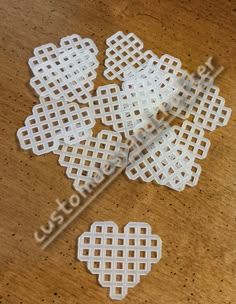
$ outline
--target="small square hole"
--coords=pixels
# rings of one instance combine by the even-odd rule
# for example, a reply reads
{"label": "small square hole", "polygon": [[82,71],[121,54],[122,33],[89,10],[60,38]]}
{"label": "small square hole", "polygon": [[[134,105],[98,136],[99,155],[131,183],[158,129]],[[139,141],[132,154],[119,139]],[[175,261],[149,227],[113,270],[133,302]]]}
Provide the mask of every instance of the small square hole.
{"label": "small square hole", "polygon": [[110,282],[111,279],[111,275],[109,274],[105,274],[104,277],[104,281],[109,282]]}
{"label": "small square hole", "polygon": [[97,249],[94,251],[94,255],[96,256],[100,256],[101,254],[101,250]]}
{"label": "small square hole", "polygon": [[101,238],[95,238],[95,244],[101,244]]}
{"label": "small square hole", "polygon": [[89,254],[89,250],[87,249],[83,249],[83,256],[88,256]]}
{"label": "small square hole", "polygon": [[111,257],[112,255],[112,251],[110,250],[106,250],[106,257]]}
{"label": "small square hole", "polygon": [[123,257],[124,256],[124,252],[122,250],[118,250],[117,253],[117,257]]}
{"label": "small square hole", "polygon": [[147,230],[146,228],[141,228],[140,231],[141,234],[146,234]]}
{"label": "small square hole", "polygon": [[84,240],[84,244],[89,244],[90,242],[90,238],[89,237],[85,237]]}
{"label": "small square hole", "polygon": [[145,258],[146,256],[146,252],[144,251],[140,251],[139,255],[141,259],[142,258]]}
{"label": "small square hole", "polygon": [[107,269],[111,269],[111,264],[112,266],[111,262],[105,262],[105,268]]}
{"label": "small square hole", "polygon": [[123,269],[123,263],[119,262],[116,264],[116,268],[119,269]]}
{"label": "small square hole", "polygon": [[130,258],[134,258],[135,256],[135,251],[134,250],[130,250],[128,255]]}
{"label": "small square hole", "polygon": [[157,257],[157,252],[153,251],[151,253],[151,258],[152,258],[156,259]]}
{"label": "small square hole", "polygon": [[108,245],[112,245],[113,241],[113,239],[111,238],[107,238],[106,241],[107,246]]}
{"label": "small square hole", "polygon": [[156,248],[157,244],[157,240],[151,240],[151,246],[155,246]]}
{"label": "small square hole", "polygon": [[134,275],[128,275],[128,282],[134,282]]}
{"label": "small square hole", "polygon": [[139,266],[140,271],[141,270],[145,270],[146,268],[146,263],[140,263]]}
{"label": "small square hole", "polygon": [[134,246],[135,244],[135,239],[129,239],[129,245]]}
{"label": "small square hole", "polygon": [[97,226],[96,228],[96,232],[100,232],[98,233],[102,232],[102,227],[101,226]]}
{"label": "small square hole", "polygon": [[122,239],[118,239],[118,245],[124,245],[124,240]]}
{"label": "small square hole", "polygon": [[134,269],[134,263],[128,263],[128,269]]}
{"label": "small square hole", "polygon": [[116,275],[116,282],[121,282],[123,277],[122,275]]}
{"label": "small square hole", "polygon": [[131,234],[135,234],[135,228],[131,227],[129,230],[130,235]]}
{"label": "small square hole", "polygon": [[93,265],[94,268],[98,269],[100,266],[100,262],[94,262]]}
{"label": "small square hole", "polygon": [[140,245],[142,246],[146,246],[146,240],[144,239],[140,239]]}
{"label": "small square hole", "polygon": [[113,227],[107,227],[107,233],[113,233]]}

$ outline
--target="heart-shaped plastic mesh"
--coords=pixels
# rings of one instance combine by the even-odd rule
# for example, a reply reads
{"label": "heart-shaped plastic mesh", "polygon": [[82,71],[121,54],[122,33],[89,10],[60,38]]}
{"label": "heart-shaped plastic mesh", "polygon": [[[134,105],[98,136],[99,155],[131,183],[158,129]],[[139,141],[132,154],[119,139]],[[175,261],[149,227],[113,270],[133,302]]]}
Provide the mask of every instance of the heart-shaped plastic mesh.
{"label": "heart-shaped plastic mesh", "polygon": [[161,257],[162,242],[159,236],[152,234],[150,225],[146,223],[136,222],[129,222],[124,228],[124,232],[120,233],[117,225],[113,222],[96,222],[91,225],[90,231],[82,234],[78,239],[78,252],[77,256],[80,261],[86,261],[88,268],[92,274],[97,274],[99,283],[104,287],[108,287],[110,291],[110,295],[111,299],[121,300],[128,294],[128,288],[134,288],[140,281],[140,277],[146,275],[151,271],[151,264],[158,263]]}
{"label": "heart-shaped plastic mesh", "polygon": [[204,131],[203,129],[188,121],[184,121],[181,127],[177,126],[175,126],[172,128],[176,135],[177,135],[176,139],[172,142],[176,145],[181,145],[185,147],[185,149],[189,150],[195,157],[199,159],[203,159],[206,158],[208,151],[210,147],[210,141],[204,137]]}
{"label": "heart-shaped plastic mesh", "polygon": [[219,95],[219,88],[215,86],[210,86],[203,90],[198,96],[195,101],[190,110],[190,114],[194,116],[193,122],[198,126],[210,131],[214,131],[218,127],[227,125],[232,111],[230,108],[224,106],[226,101]]}
{"label": "heart-shaped plastic mesh", "polygon": [[59,145],[59,140],[68,144],[73,144],[85,139],[92,134],[92,130],[91,130],[95,123],[90,109],[86,107],[81,109],[76,103],[71,103],[69,104],[60,100],[57,101],[49,97],[45,98],[40,97],[40,101],[41,103],[34,106],[33,109],[33,114],[28,117],[25,121],[25,126],[21,128],[17,131],[17,134],[20,144],[23,149],[32,149],[34,153],[39,155],[53,151],[57,149]]}
{"label": "heart-shaped plastic mesh", "polygon": [[[206,157],[211,142],[204,137],[204,129],[211,131],[228,123],[231,112],[230,108],[225,107],[225,101],[219,94],[219,89],[213,85],[213,79],[207,74],[199,80],[190,76],[183,68],[180,60],[170,55],[166,54],[159,58],[151,51],[143,51],[143,43],[137,36],[132,33],[126,35],[120,31],[107,39],[107,45],[104,75],[111,80],[116,78],[123,81],[121,87],[115,84],[106,85],[98,88],[94,97],[90,93],[94,86],[93,82],[98,64],[96,57],[98,51],[92,39],[84,39],[75,34],[61,39],[59,48],[51,43],[34,49],[34,56],[28,61],[34,75],[30,82],[40,96],[41,104],[33,107],[33,114],[26,119],[24,127],[17,131],[21,146],[25,149],[32,148],[34,153],[41,154],[53,151],[60,154],[59,163],[67,168],[67,173],[69,177],[74,179],[74,188],[78,190],[83,183],[90,182],[95,177],[102,166],[112,155],[120,149],[128,149],[122,142],[121,135],[129,140],[151,120],[156,120],[158,131],[164,133],[146,146],[142,143],[138,147],[140,154],[131,146],[130,162],[126,170],[127,176],[132,179],[140,178],[145,181],[153,181],[180,191],[187,185],[192,186],[196,185],[201,171],[201,166],[195,163],[195,159],[202,159]],[[105,132],[99,134],[97,138],[93,138],[91,129],[94,125],[96,117],[101,119],[103,124],[110,126],[120,134]],[[176,117],[186,120],[193,115],[193,123],[186,121],[181,126],[169,127],[168,124]],[[89,108],[79,109],[77,102],[83,103],[88,102]],[[101,136],[107,136],[106,143]],[[105,152],[103,146],[107,148]]]}
{"label": "heart-shaped plastic mesh", "polygon": [[95,118],[100,118],[105,125],[112,126],[114,130],[120,133],[125,135],[126,138],[133,134],[133,131],[136,126],[143,121],[143,112],[148,107],[140,103],[133,102],[127,97],[126,93],[120,90],[119,86],[112,84],[114,85],[109,85],[98,88],[96,97],[93,97],[89,103],[90,107],[94,114]]}
{"label": "heart-shaped plastic mesh", "polygon": [[120,31],[108,38],[106,42],[108,46],[106,53],[107,57],[105,61],[106,71],[105,69],[104,76],[109,80],[113,80],[117,78],[122,81],[126,80],[125,74],[133,73],[138,70],[145,66],[149,59],[155,56],[153,52],[149,50],[145,52],[142,51],[143,47],[143,43],[135,34],[131,33],[127,35]]}
{"label": "heart-shaped plastic mesh", "polygon": [[211,142],[202,136],[204,136],[204,130],[185,120],[182,127],[175,126],[164,130],[147,145],[144,140],[141,145],[139,154],[135,149],[129,154],[129,164],[126,169],[126,173],[129,178],[135,180],[140,179],[146,182],[155,182],[161,185],[164,185],[178,191],[182,191],[186,185],[190,186],[194,186],[197,184],[201,171],[200,165],[195,163],[195,158],[202,159],[206,157]]}
{"label": "heart-shaped plastic mesh", "polygon": [[95,71],[99,64],[96,58],[97,49],[94,43],[89,39],[82,39],[77,35],[72,35],[61,40],[61,47],[57,48],[52,44],[48,44],[35,49],[35,56],[29,60],[29,64],[35,76],[31,79],[30,84],[41,97],[49,96],[53,98],[60,99],[62,98],[68,102],[78,101],[82,103],[87,103],[91,96],[90,93],[94,86],[93,81],[96,77],[96,71]]}
{"label": "heart-shaped plastic mesh", "polygon": [[33,57],[29,59],[29,65],[32,70],[36,66],[41,63],[48,61],[58,63],[58,56],[64,53],[69,50],[73,49],[77,49],[82,51],[86,50],[90,51],[95,57],[98,53],[98,50],[96,46],[92,40],[87,38],[82,39],[79,35],[75,34],[65,37],[60,40],[60,48],[55,45],[51,43],[37,47],[33,50],[34,55]]}
{"label": "heart-shaped plastic mesh", "polygon": [[73,185],[76,191],[81,191],[84,185],[89,184],[94,184],[95,180],[101,182],[100,178],[103,178],[107,166],[120,167],[126,163],[128,152],[126,144],[122,143],[122,138],[117,132],[103,130],[95,137],[90,137],[83,141],[73,145],[69,145],[61,144],[54,153],[59,155],[59,165],[66,167],[66,175],[74,181]]}

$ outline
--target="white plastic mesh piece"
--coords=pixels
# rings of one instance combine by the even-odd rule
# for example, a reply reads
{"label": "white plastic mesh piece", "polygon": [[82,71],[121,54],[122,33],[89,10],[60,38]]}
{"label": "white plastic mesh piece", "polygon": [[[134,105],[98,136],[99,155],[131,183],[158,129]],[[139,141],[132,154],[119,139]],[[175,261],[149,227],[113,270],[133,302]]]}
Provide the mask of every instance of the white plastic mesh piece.
{"label": "white plastic mesh piece", "polygon": [[[149,117],[156,114],[166,108],[164,95],[170,94],[170,91],[165,89],[165,80],[163,77],[158,84],[150,85],[150,81],[141,78],[139,81],[130,81],[130,80],[123,84],[123,90],[120,90],[119,86],[115,84],[98,87],[96,96],[91,98],[89,105],[94,114],[94,118],[100,118],[105,125],[112,126],[114,130],[126,136],[126,138],[130,137],[134,132],[135,128]],[[169,92],[164,93],[164,90]],[[157,89],[160,88],[160,91]]]}
{"label": "white plastic mesh piece", "polygon": [[68,144],[73,144],[85,139],[91,135],[95,121],[92,116],[89,108],[85,107],[81,109],[76,103],[71,103],[69,104],[60,100],[56,101],[49,97],[45,98],[40,98],[41,103],[34,106],[33,109],[33,114],[28,117],[25,121],[25,126],[21,128],[16,132],[19,139],[21,147],[24,149],[32,149],[34,153],[39,155],[53,151],[58,148],[59,140],[63,141]]}
{"label": "white plastic mesh piece", "polygon": [[29,59],[29,65],[32,71],[35,66],[44,62],[48,61],[52,62],[59,63],[58,58],[58,56],[64,53],[69,50],[73,49],[77,49],[78,50],[82,53],[86,50],[90,51],[93,56],[95,56],[98,54],[98,50],[96,46],[92,40],[87,38],[82,39],[79,35],[75,34],[68,36],[61,39],[60,44],[60,48],[55,45],[51,43],[46,44],[41,46],[34,49],[34,55],[33,57]]}
{"label": "white plastic mesh piece", "polygon": [[148,274],[151,269],[151,264],[158,263],[161,257],[162,242],[159,236],[152,234],[150,225],[146,223],[136,222],[129,222],[124,228],[124,232],[120,233],[117,225],[113,222],[96,222],[91,225],[90,232],[83,233],[78,239],[78,252],[77,256],[79,260],[87,262],[87,266],[92,274],[97,274],[99,283],[104,287],[109,287],[111,299],[121,300],[128,294],[128,288],[134,288],[140,281],[140,276]]}
{"label": "white plastic mesh piece", "polygon": [[185,75],[184,69],[183,71],[181,67],[182,65],[181,60],[177,58],[168,54],[164,54],[159,58],[156,56],[152,57],[149,61],[147,65],[139,74],[148,77],[153,74],[156,75],[156,73],[160,74],[160,72],[169,74],[170,78],[172,76],[179,77],[183,77],[183,75]]}
{"label": "white plastic mesh piece", "polygon": [[146,107],[140,103],[134,102],[126,97],[126,92],[121,91],[118,85],[113,84],[104,86],[97,89],[97,95],[91,99],[90,103],[90,107],[94,114],[94,118],[101,118],[103,123],[106,125],[112,125],[113,129],[120,133],[124,134],[127,138],[128,137],[133,134],[133,131],[137,124],[141,123],[143,119],[143,112]]}
{"label": "white plastic mesh piece", "polygon": [[112,163],[114,167],[121,167],[126,160],[128,152],[127,147],[122,141],[121,135],[113,131],[102,130],[96,137],[90,137],[83,141],[73,145],[69,145],[61,144],[54,153],[59,155],[59,164],[67,168],[66,171],[66,175],[70,178],[74,180],[74,188],[78,191],[87,183],[94,183],[94,180],[99,180],[100,176],[103,176],[106,168],[105,167],[111,163]]}
{"label": "white plastic mesh piece", "polygon": [[[186,184],[193,185],[197,183],[198,178],[201,171],[198,165],[194,162],[195,158],[194,154],[178,141],[177,136],[172,128],[166,130],[151,143],[143,148],[139,154],[135,150],[130,153],[129,158],[130,163],[126,169],[126,174],[131,180],[141,179],[146,182],[155,182],[161,185],[167,186],[178,191],[182,191],[185,187]],[[196,172],[194,168],[199,168]]]}
{"label": "white plastic mesh piece", "polygon": [[33,68],[33,72],[35,76],[31,79],[30,84],[41,97],[49,96],[56,99],[63,98],[68,102],[78,101],[82,103],[87,103],[91,96],[89,92],[93,89],[93,81],[96,77],[96,73],[95,70],[98,65],[93,59],[91,61],[91,53],[87,50],[82,53],[76,49],[72,49],[58,56],[59,63],[51,62],[48,61],[40,64]]}
{"label": "white plastic mesh piece", "polygon": [[[177,101],[175,105],[171,106],[171,102],[168,111],[172,114],[182,119],[187,119],[191,115],[193,115],[193,122],[198,126],[205,129],[210,131],[214,131],[218,126],[224,126],[228,123],[231,113],[231,109],[225,106],[225,100],[219,94],[219,88],[213,85],[210,78],[198,83],[184,78],[184,74],[183,73],[182,85],[176,81],[177,92],[182,95],[182,100],[184,101],[181,106],[181,98],[177,95],[173,95]],[[182,106],[182,111],[180,111],[180,107]],[[169,101],[173,102],[173,98]]]}
{"label": "white plastic mesh piece", "polygon": [[149,78],[134,77],[130,78],[122,84],[123,91],[126,96],[129,103],[133,105],[134,111],[133,115],[137,114],[136,113],[136,108],[143,111],[147,110],[151,113],[154,114],[158,112],[158,110],[166,111],[167,104],[168,98],[174,94],[174,89],[173,85],[170,85],[169,81],[169,77],[161,72],[153,78],[151,74]]}
{"label": "white plastic mesh piece", "polygon": [[177,145],[183,145],[185,148],[193,153],[195,157],[199,159],[203,159],[206,158],[208,151],[210,147],[210,142],[208,139],[204,138],[204,131],[203,129],[188,121],[184,121],[181,127],[175,126],[174,125],[173,129],[177,136],[175,141],[173,142]]}
{"label": "white plastic mesh piece", "polygon": [[[187,72],[182,69],[180,60],[167,54],[159,58],[150,51],[143,52],[143,44],[139,38],[132,33],[126,35],[120,31],[107,39],[108,48],[106,52],[107,57],[105,61],[106,69],[104,75],[109,79],[117,78],[123,81],[121,89],[115,84],[99,87],[95,97],[91,97],[90,92],[93,88],[93,83],[98,65],[96,57],[98,51],[92,39],[83,39],[76,34],[62,38],[58,47],[51,43],[34,49],[34,56],[29,60],[29,64],[35,76],[31,79],[30,83],[41,97],[41,104],[33,107],[33,114],[26,119],[25,126],[17,131],[22,148],[27,149],[32,148],[34,153],[41,154],[57,150],[55,153],[60,154],[59,162],[66,167],[68,176],[74,180],[75,190],[97,175],[103,161],[100,156],[105,157],[105,161],[113,156],[113,151],[125,150],[126,146],[122,142],[120,135],[112,135],[108,132],[101,132],[97,138],[93,138],[91,130],[95,123],[94,118],[100,118],[105,125],[112,126],[114,130],[129,139],[151,118],[160,121],[159,116],[160,112],[167,112],[182,119],[186,119],[193,115],[193,123],[186,121],[179,127],[170,128],[163,124],[166,131],[155,141],[146,148],[144,144],[140,156],[133,149],[130,155],[131,163],[126,170],[127,175],[132,179],[140,178],[145,181],[153,181],[179,191],[184,189],[185,185],[193,186],[197,184],[201,169],[200,165],[194,163],[195,158],[202,159],[206,157],[211,142],[204,137],[203,128],[212,131],[217,127],[227,125],[231,112],[230,108],[225,107],[225,100],[219,96],[219,89],[213,85],[213,79],[207,76],[199,82],[195,79],[189,79]],[[81,109],[74,102],[89,102],[90,109],[86,108]],[[89,158],[92,154],[96,161]],[[82,151],[82,158],[77,157]],[[107,148],[105,152],[103,146]]]}
{"label": "white plastic mesh piece", "polygon": [[95,71],[99,64],[96,58],[97,50],[93,42],[89,39],[81,39],[77,34],[63,38],[61,41],[62,47],[57,48],[52,43],[35,49],[35,56],[29,60],[29,64],[35,76],[31,79],[30,84],[41,97],[49,96],[56,99],[63,99],[69,102],[78,101],[85,104],[91,97],[90,92],[94,86],[93,81],[96,77],[96,71]]}
{"label": "white plastic mesh piece", "polygon": [[135,34],[131,33],[127,35],[120,31],[108,38],[106,42],[109,48],[106,51],[106,55],[107,57],[105,61],[106,71],[105,69],[104,75],[108,80],[112,80],[116,78],[122,81],[126,80],[125,79],[125,73],[133,73],[138,70],[145,66],[149,59],[155,56],[153,52],[149,50],[145,52],[142,52],[143,46],[142,42]]}
{"label": "white plastic mesh piece", "polygon": [[[146,67],[142,70],[136,73],[135,76],[127,80],[127,82],[132,81],[137,83],[138,77],[145,78],[150,82],[152,78],[152,82],[151,87],[155,87],[155,83],[153,83],[153,78],[156,83],[160,82],[163,92],[162,101],[163,109],[168,112],[182,119],[187,119],[190,115],[194,115],[194,123],[199,126],[211,131],[215,130],[217,126],[223,126],[227,124],[229,120],[231,112],[231,109],[224,106],[225,100],[219,96],[219,89],[215,86],[212,85],[213,79],[207,76],[199,83],[196,81],[189,80],[187,73],[181,67],[181,60],[167,54],[160,57],[161,58],[154,57],[150,59]],[[165,84],[161,82],[165,78]]]}
{"label": "white plastic mesh piece", "polygon": [[194,117],[194,123],[199,126],[210,131],[214,131],[218,126],[224,126],[228,123],[232,110],[229,108],[224,106],[226,101],[219,95],[219,88],[215,86],[210,86],[203,91],[197,98],[191,110],[191,113]]}

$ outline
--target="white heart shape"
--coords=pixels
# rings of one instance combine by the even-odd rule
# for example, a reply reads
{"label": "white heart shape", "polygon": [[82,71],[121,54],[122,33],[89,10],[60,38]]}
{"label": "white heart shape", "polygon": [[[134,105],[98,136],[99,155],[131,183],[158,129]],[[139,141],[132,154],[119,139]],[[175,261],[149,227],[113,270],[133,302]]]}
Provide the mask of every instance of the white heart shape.
{"label": "white heart shape", "polygon": [[140,275],[146,275],[151,269],[151,264],[159,261],[161,257],[162,242],[159,236],[151,234],[151,229],[150,224],[138,222],[129,222],[124,228],[124,233],[120,233],[117,225],[113,222],[94,222],[91,227],[90,232],[83,233],[78,239],[78,260],[87,262],[87,266],[91,273],[98,274],[99,283],[104,287],[108,287],[110,290],[110,296],[112,299],[121,300],[127,295],[128,289],[136,286],[140,281]]}

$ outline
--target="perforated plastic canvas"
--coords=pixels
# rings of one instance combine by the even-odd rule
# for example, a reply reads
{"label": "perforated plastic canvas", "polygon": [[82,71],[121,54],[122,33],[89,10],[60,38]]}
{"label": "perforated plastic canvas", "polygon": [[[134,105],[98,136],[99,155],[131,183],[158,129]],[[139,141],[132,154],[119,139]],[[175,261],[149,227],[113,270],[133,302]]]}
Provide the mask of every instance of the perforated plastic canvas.
{"label": "perforated plastic canvas", "polygon": [[91,226],[90,232],[83,233],[78,239],[78,260],[87,262],[87,266],[91,273],[98,275],[98,280],[101,286],[109,288],[111,299],[121,300],[128,294],[128,288],[134,288],[140,281],[140,277],[149,273],[151,269],[151,265],[159,262],[161,256],[162,242],[159,236],[152,234],[150,225],[146,223],[136,222],[131,222],[126,225],[123,233],[119,233],[118,226],[113,222],[94,222]]}
{"label": "perforated plastic canvas", "polygon": [[141,123],[143,119],[143,113],[148,107],[146,104],[142,105],[141,102],[133,101],[127,97],[127,93],[120,90],[119,86],[114,84],[105,86],[97,88],[97,96],[93,97],[89,103],[90,107],[94,114],[94,118],[101,118],[102,122],[106,125],[110,125],[118,132],[123,134],[127,137],[133,134],[133,131],[137,124]]}
{"label": "perforated plastic canvas", "polygon": [[95,137],[92,136],[81,142],[73,145],[69,145],[61,144],[54,153],[59,155],[59,164],[67,168],[66,173],[68,177],[74,180],[73,186],[78,191],[87,183],[94,183],[95,179],[97,182],[104,174],[101,172],[106,172],[106,168],[110,163],[114,164],[114,168],[122,166],[124,161],[126,163],[128,153],[127,146],[123,143],[120,135],[116,132],[103,130]]}
{"label": "perforated plastic canvas", "polygon": [[197,184],[201,171],[200,165],[195,163],[195,158],[204,158],[206,155],[210,145],[209,141],[203,137],[204,132],[189,122],[184,122],[182,128],[178,127],[168,128],[161,133],[156,139],[153,139],[152,143],[148,145],[144,145],[140,152],[132,151],[129,156],[129,164],[126,169],[126,175],[132,180],[141,179],[146,182],[155,182],[161,185],[164,185],[178,191],[182,191],[186,185],[190,186],[194,186]]}
{"label": "perforated plastic canvas", "polygon": [[28,117],[25,121],[25,126],[21,128],[17,131],[17,134],[20,144],[23,149],[32,149],[35,154],[43,154],[57,149],[60,141],[70,144],[74,144],[89,137],[92,133],[92,127],[94,126],[95,122],[89,108],[85,107],[81,109],[76,103],[71,103],[69,104],[60,100],[57,101],[49,97],[45,98],[40,97],[40,101],[41,103],[34,106],[33,109],[33,114]]}
{"label": "perforated plastic canvas", "polygon": [[125,73],[133,73],[138,70],[145,66],[149,59],[155,56],[153,52],[149,50],[144,52],[142,51],[143,47],[143,43],[135,34],[131,33],[127,35],[120,31],[108,38],[106,42],[108,46],[106,53],[107,57],[105,61],[106,71],[105,69],[104,75],[108,80],[112,80],[116,78],[122,81],[126,80],[125,79]]}
{"label": "perforated plastic canvas", "polygon": [[[149,119],[157,121],[158,136],[146,146],[139,142],[138,151],[131,147],[126,175],[131,179],[141,179],[147,182],[152,181],[179,191],[183,190],[186,185],[193,186],[197,184],[201,171],[201,166],[194,161],[206,158],[210,145],[210,141],[204,137],[204,130],[212,131],[220,126],[224,126],[228,123],[231,113],[231,109],[225,106],[225,101],[219,94],[219,88],[213,85],[213,80],[209,75],[205,76],[200,80],[192,77],[182,68],[182,64],[179,59],[167,54],[157,57],[151,50],[143,51],[144,46],[141,40],[133,33],[126,34],[119,32],[107,39],[107,45],[104,76],[111,81],[116,78],[122,81],[121,86],[110,84],[98,88],[94,97],[90,93],[93,88],[98,64],[96,57],[98,51],[96,46],[92,40],[87,38],[83,39],[76,34],[62,38],[59,47],[51,43],[35,48],[34,55],[29,61],[29,65],[34,75],[30,82],[40,96],[40,104],[33,107],[33,113],[25,121],[25,126],[17,131],[17,135],[23,149],[32,149],[34,153],[41,154],[53,151],[59,155],[59,163],[67,168],[68,177],[74,179],[74,187],[77,191],[86,183],[98,177],[98,172],[115,154],[121,150],[125,159],[128,153],[128,146],[122,142],[122,137],[129,140],[148,123]],[[97,118],[102,120],[103,125],[112,127],[115,132],[105,131],[100,132],[96,138],[92,137],[92,128]],[[181,126],[170,127],[167,122],[159,124],[164,115],[166,119],[176,117],[185,120]],[[89,108],[77,106],[79,102],[88,104]],[[193,117],[193,123],[186,120]],[[143,141],[148,136],[144,134]]]}
{"label": "perforated plastic canvas", "polygon": [[210,131],[214,131],[218,126],[224,126],[228,123],[232,110],[229,108],[224,106],[226,101],[219,95],[219,88],[215,86],[211,86],[202,91],[198,96],[195,102],[191,108],[190,114],[194,116],[193,122],[197,125],[206,129]]}
{"label": "perforated plastic canvas", "polygon": [[89,39],[83,39],[78,35],[74,35],[63,38],[60,43],[61,47],[57,48],[55,45],[51,44],[44,45],[34,50],[35,56],[29,60],[29,64],[35,76],[31,79],[30,84],[40,96],[49,96],[57,99],[62,98],[68,102],[77,101],[85,104],[91,96],[90,93],[94,86],[93,80],[96,78],[96,71],[95,71],[99,64],[96,57],[98,51],[94,43]]}
{"label": "perforated plastic canvas", "polygon": [[175,126],[171,129],[175,132],[177,136],[173,143],[177,145],[182,145],[193,154],[196,158],[201,159],[202,159],[206,158],[208,151],[210,147],[210,142],[208,139],[204,138],[204,131],[203,129],[188,121],[184,121],[181,127],[177,126]]}
{"label": "perforated plastic canvas", "polygon": [[149,116],[156,115],[158,112],[166,109],[166,100],[173,92],[172,87],[161,73],[159,79],[152,83],[150,79],[142,79],[136,80],[130,79],[123,84],[122,91],[117,84],[106,85],[98,88],[97,91],[96,96],[91,98],[89,105],[93,113],[95,118],[100,118],[105,125],[112,126],[114,130],[122,134],[127,138],[132,135],[135,128]]}

